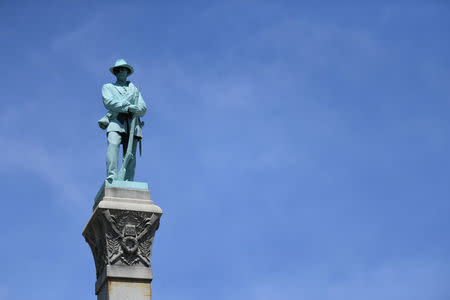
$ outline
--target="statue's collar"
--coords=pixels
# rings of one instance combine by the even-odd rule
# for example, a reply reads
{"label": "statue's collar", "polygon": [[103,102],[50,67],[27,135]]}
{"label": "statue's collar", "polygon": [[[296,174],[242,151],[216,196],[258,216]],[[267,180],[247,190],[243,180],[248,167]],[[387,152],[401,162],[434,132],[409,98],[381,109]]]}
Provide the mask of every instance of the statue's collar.
{"label": "statue's collar", "polygon": [[126,85],[122,85],[115,83],[111,83],[116,87],[121,87],[126,86],[124,87],[129,87],[129,86],[131,82],[132,81],[126,81]]}

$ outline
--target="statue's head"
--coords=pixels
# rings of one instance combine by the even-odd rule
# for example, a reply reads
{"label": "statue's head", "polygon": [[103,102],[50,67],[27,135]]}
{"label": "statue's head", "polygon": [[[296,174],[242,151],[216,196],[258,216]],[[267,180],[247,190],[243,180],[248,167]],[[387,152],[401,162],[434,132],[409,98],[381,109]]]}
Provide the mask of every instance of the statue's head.
{"label": "statue's head", "polygon": [[118,59],[115,64],[114,66],[109,69],[117,78],[118,80],[125,81],[127,76],[131,75],[134,71],[134,70],[132,66],[128,65],[126,61],[122,59]]}

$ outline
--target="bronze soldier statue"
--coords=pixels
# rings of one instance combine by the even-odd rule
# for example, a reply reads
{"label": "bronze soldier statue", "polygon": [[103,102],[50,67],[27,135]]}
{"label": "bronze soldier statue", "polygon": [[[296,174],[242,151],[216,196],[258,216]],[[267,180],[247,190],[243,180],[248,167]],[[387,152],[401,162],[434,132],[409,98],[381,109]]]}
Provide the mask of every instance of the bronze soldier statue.
{"label": "bronze soldier statue", "polygon": [[[109,69],[116,77],[116,82],[103,85],[102,92],[103,103],[108,112],[103,118],[98,121],[99,125],[102,129],[106,129],[108,146],[107,145],[106,161],[107,179],[110,183],[114,180],[129,181],[134,181],[134,177],[136,164],[136,156],[137,144],[141,142],[143,122],[139,119],[146,113],[147,108],[145,103],[139,90],[126,78],[134,72],[133,67],[128,64],[122,59],[118,59],[114,66]],[[123,146],[123,153],[124,159],[120,171],[118,171],[119,149],[121,143]]]}

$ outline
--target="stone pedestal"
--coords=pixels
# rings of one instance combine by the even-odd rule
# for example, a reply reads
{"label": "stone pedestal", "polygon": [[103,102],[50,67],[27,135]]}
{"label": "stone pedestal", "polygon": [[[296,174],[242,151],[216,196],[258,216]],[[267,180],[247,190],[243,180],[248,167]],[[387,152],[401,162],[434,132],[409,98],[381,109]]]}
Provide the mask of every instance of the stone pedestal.
{"label": "stone pedestal", "polygon": [[162,211],[150,198],[150,193],[146,183],[132,182],[115,182],[111,184],[107,182],[101,187],[96,197],[93,213],[84,230],[83,234],[93,253],[95,263],[97,280],[95,286],[95,292],[99,300],[136,300],[151,299],[151,282],[152,278],[151,259],[151,254],[155,232],[158,228]]}

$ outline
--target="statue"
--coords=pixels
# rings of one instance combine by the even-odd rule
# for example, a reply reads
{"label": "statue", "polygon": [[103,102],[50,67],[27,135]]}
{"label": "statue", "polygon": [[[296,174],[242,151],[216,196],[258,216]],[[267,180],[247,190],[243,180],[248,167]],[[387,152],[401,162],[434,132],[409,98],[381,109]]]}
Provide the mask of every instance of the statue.
{"label": "statue", "polygon": [[[134,72],[133,67],[127,64],[126,60],[118,59],[114,66],[109,69],[116,77],[116,82],[103,85],[102,92],[103,104],[108,111],[106,115],[98,121],[99,126],[107,131],[107,145],[106,162],[107,180],[110,184],[113,180],[126,181],[134,181],[134,177],[136,164],[136,152],[138,142],[141,153],[142,128],[144,124],[140,119],[146,112],[147,108],[138,88],[126,79]],[[123,162],[120,170],[118,172],[119,150],[121,143],[123,146]]]}

